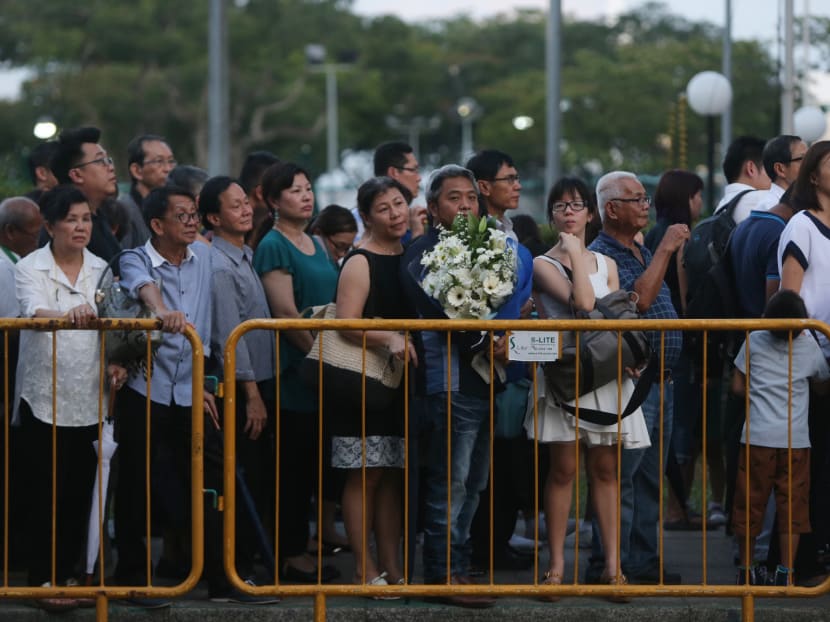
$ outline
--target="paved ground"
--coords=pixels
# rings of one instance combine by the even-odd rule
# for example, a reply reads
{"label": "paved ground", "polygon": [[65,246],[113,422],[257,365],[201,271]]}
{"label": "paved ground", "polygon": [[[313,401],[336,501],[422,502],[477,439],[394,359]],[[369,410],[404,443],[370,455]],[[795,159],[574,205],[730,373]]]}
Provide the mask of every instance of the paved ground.
{"label": "paved ground", "polygon": [[[524,622],[550,621],[553,616],[559,622],[607,621],[612,622],[672,622],[676,621],[731,622],[740,619],[740,600],[736,598],[636,598],[631,603],[622,605],[587,597],[568,597],[555,604],[544,603],[530,598],[502,598],[492,610],[466,610],[420,600],[376,601],[360,598],[331,597],[327,601],[327,619],[336,622],[430,622],[442,620],[509,620],[519,618]],[[313,620],[313,607],[311,598],[286,599],[278,605],[254,608],[208,603],[205,588],[200,587],[186,598],[177,601],[168,609],[148,612],[116,602],[110,604],[109,615],[110,620],[213,621],[225,622],[271,620],[280,621]],[[830,595],[816,598],[760,599],[756,601],[756,620],[769,622],[788,621],[830,621]],[[665,545],[666,567],[682,574],[685,585],[702,583],[702,538],[699,532],[666,532]],[[707,584],[733,584],[732,545],[720,530],[708,534],[707,559]],[[15,601],[0,602],[0,620],[51,620],[52,615]],[[496,572],[495,583],[532,584],[533,570],[520,572]],[[340,554],[326,560],[339,568],[344,578],[353,574],[351,555]],[[61,615],[62,620],[94,620],[94,610],[78,610]],[[585,553],[580,556],[580,576],[587,563]],[[571,548],[568,571],[572,580],[573,552]],[[539,567],[545,569],[546,556],[541,552]]]}

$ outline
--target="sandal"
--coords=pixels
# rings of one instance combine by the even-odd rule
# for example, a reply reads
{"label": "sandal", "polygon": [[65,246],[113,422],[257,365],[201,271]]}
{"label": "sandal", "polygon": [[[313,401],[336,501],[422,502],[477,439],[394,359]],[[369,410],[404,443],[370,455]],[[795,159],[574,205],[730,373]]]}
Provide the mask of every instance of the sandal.
{"label": "sandal", "polygon": [[[559,573],[555,573],[549,570],[543,576],[543,580],[541,585],[562,585],[562,575]],[[561,597],[554,595],[544,595],[539,597],[539,600],[550,603],[554,603],[560,601]]]}
{"label": "sandal", "polygon": [[[388,586],[389,584],[386,580],[387,572],[382,572],[382,573],[364,584],[367,586]],[[398,600],[402,597],[398,596],[371,596],[370,598],[374,600]],[[355,583],[361,586],[362,582],[356,580]]]}
{"label": "sandal", "polygon": [[[604,570],[599,580],[601,584],[622,586],[628,584],[626,576],[620,572],[619,574],[609,574]],[[606,597],[609,602],[623,604],[631,602],[631,598],[624,596],[615,596]]]}

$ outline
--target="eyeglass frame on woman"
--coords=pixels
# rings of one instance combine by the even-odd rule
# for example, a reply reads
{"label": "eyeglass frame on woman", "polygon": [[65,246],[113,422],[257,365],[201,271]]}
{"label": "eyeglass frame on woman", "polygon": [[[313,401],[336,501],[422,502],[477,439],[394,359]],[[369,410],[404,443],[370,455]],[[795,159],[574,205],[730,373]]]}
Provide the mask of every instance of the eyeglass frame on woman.
{"label": "eyeglass frame on woman", "polygon": [[575,201],[557,201],[551,204],[551,211],[554,213],[562,213],[569,207],[575,212],[582,211],[588,207],[588,202],[583,200],[579,200]]}
{"label": "eyeglass frame on woman", "polygon": [[331,236],[324,236],[325,238],[337,253],[342,253],[344,256],[350,252],[354,247],[353,243],[347,245],[346,243],[342,242],[337,242],[333,240]]}
{"label": "eyeglass frame on woman", "polygon": [[96,165],[102,165],[107,167],[114,166],[114,159],[110,156],[104,156],[90,161],[78,164],[72,167],[76,169],[95,164]]}
{"label": "eyeglass frame on woman", "polygon": [[635,203],[640,204],[651,205],[652,197],[648,195],[645,195],[641,197],[627,198],[613,198],[608,201],[616,201],[626,203]]}

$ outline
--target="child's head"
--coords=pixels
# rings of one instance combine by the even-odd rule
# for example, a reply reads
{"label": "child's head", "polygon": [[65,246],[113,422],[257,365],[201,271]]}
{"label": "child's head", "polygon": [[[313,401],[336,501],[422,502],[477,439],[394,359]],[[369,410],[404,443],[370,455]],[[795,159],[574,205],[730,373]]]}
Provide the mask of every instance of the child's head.
{"label": "child's head", "polygon": [[[767,303],[763,315],[764,318],[773,319],[805,319],[809,317],[805,304],[800,295],[791,290],[780,290],[771,297]],[[786,330],[780,331],[770,331],[775,339],[787,340],[788,336],[791,331]]]}

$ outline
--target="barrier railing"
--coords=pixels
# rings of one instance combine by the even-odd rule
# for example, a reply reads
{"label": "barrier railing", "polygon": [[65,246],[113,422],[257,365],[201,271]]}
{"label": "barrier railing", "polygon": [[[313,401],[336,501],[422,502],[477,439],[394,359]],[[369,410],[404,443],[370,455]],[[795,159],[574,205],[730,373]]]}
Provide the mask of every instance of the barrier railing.
{"label": "barrier railing", "polygon": [[[708,333],[731,331],[748,335],[749,331],[764,330],[818,331],[830,337],[830,327],[816,320],[518,320],[514,321],[420,320],[318,320],[298,319],[293,320],[253,320],[245,322],[235,329],[226,343],[224,376],[225,428],[224,475],[225,517],[224,560],[227,576],[235,588],[252,595],[314,596],[315,620],[325,620],[326,598],[332,596],[391,597],[446,597],[459,595],[526,596],[659,597],[721,597],[741,599],[743,620],[754,620],[754,599],[758,597],[815,597],[830,591],[830,578],[815,587],[719,584],[709,583],[707,573],[707,553],[709,545],[705,520],[702,529],[702,581],[693,584],[667,585],[661,579],[657,585],[590,585],[577,583],[578,567],[574,571],[574,582],[560,585],[542,585],[539,580],[539,554],[534,555],[534,581],[530,584],[495,583],[492,520],[490,526],[489,583],[475,585],[437,584],[415,584],[406,569],[409,565],[408,524],[404,529],[404,584],[383,586],[323,583],[319,573],[317,583],[305,585],[285,585],[277,578],[269,585],[252,586],[242,580],[236,570],[236,480],[236,382],[234,377],[236,345],[243,334],[251,330],[273,331],[279,361],[279,336],[282,331],[312,330],[381,330],[401,332],[408,336],[419,331],[447,333],[447,359],[451,356],[450,332],[455,331],[480,331],[488,335],[492,360],[494,335],[518,331],[562,331],[607,330],[617,332],[619,345],[623,331],[635,330],[699,332],[703,334],[703,366],[711,354],[707,351]],[[651,439],[660,445],[659,538],[659,577],[663,576],[663,442],[663,386],[661,382],[660,395],[660,439]],[[702,381],[703,404],[702,503],[706,505],[706,440],[708,379]],[[322,473],[323,403],[318,410],[319,426],[317,468]],[[489,423],[491,457],[494,419],[493,385],[491,381]],[[410,521],[409,491],[406,477],[404,482],[404,521]],[[665,375],[665,339],[661,336],[659,357],[660,377]],[[412,367],[406,364],[403,382],[407,394],[412,382]],[[539,445],[536,441],[534,449],[534,480],[538,484]],[[404,429],[409,430],[410,410],[408,400],[404,407]],[[278,405],[275,416],[280,417],[280,382],[277,378],[275,398]],[[318,539],[318,574],[322,564],[321,539]],[[538,517],[540,503],[537,484],[534,511]],[[617,440],[617,466],[619,471],[622,448]],[[622,378],[621,349],[618,345],[618,369]],[[322,495],[322,482],[317,479],[317,499]],[[533,370],[534,396],[539,378]],[[319,527],[322,517],[318,502],[317,522]],[[620,514],[620,496],[618,487],[617,518]],[[492,516],[493,496],[491,487],[489,502]],[[277,452],[281,443],[291,439],[277,439]],[[279,553],[276,549],[273,560],[276,567]],[[575,443],[577,461],[581,444]],[[748,416],[750,403],[747,396],[745,408]],[[318,394],[322,402],[324,392],[321,386]],[[534,422],[539,414],[534,403]],[[490,460],[490,474],[492,482],[493,464]],[[366,467],[362,466],[364,487]],[[495,372],[490,362],[491,380]],[[789,370],[792,376],[791,348]],[[579,469],[575,485],[579,488]],[[363,507],[364,532],[366,511]],[[450,560],[447,554],[448,577]],[[408,437],[406,443],[408,468]]]}
{"label": "barrier railing", "polygon": [[[108,614],[108,600],[126,598],[153,598],[166,599],[183,595],[195,587],[201,575],[204,559],[203,534],[203,425],[204,347],[193,327],[187,327],[184,333],[192,348],[192,395],[192,430],[189,459],[191,486],[190,494],[191,512],[190,536],[191,568],[188,577],[177,585],[167,586],[153,585],[152,576],[151,548],[150,453],[150,382],[153,366],[149,345],[145,362],[147,373],[147,437],[145,463],[148,483],[145,489],[134,493],[147,496],[146,535],[147,548],[146,567],[149,579],[145,585],[112,585],[106,583],[103,532],[99,537],[97,569],[98,579],[89,585],[56,586],[55,485],[57,426],[54,414],[57,380],[62,371],[57,364],[56,350],[57,332],[76,330],[67,319],[0,319],[0,330],[3,334],[3,411],[6,415],[3,421],[4,444],[3,505],[3,562],[0,598],[19,599],[78,598],[95,599],[97,621],[106,621]],[[51,392],[53,403],[52,442],[52,494],[53,504],[51,571],[51,587],[30,587],[14,584],[10,577],[9,558],[10,533],[9,526],[9,507],[10,475],[9,450],[10,419],[13,408],[14,387],[10,383],[10,336],[25,330],[52,333],[52,367]],[[104,356],[107,332],[122,329],[148,331],[161,329],[161,322],[156,320],[123,320],[107,319],[91,321],[89,330],[99,330],[102,337],[99,366],[98,427],[98,447],[102,444],[104,419],[104,388],[107,380]],[[106,495],[102,487],[98,495],[98,524],[105,533],[107,522],[105,512]],[[104,468],[103,452],[99,452],[97,473],[100,478]],[[80,532],[76,537],[81,541],[85,534]]]}

